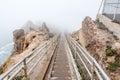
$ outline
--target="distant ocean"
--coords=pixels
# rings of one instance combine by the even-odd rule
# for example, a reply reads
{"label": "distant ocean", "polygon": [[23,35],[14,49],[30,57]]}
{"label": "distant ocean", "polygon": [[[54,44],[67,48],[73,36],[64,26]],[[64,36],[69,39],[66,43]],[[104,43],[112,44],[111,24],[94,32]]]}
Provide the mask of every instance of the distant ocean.
{"label": "distant ocean", "polygon": [[0,48],[0,66],[3,64],[12,53],[13,47],[13,43],[10,43],[4,46],[5,47]]}

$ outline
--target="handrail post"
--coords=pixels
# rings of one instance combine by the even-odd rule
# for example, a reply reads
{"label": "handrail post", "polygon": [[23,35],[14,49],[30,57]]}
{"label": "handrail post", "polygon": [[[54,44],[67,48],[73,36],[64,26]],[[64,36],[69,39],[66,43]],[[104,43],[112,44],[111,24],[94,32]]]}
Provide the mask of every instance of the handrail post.
{"label": "handrail post", "polygon": [[24,80],[27,80],[27,76],[28,78],[27,73],[27,69],[26,60],[25,58],[23,62],[24,64],[23,70],[24,72]]}
{"label": "handrail post", "polygon": [[[107,80],[112,80],[110,78],[101,66],[99,63],[98,65],[98,63],[89,53],[88,51],[87,53],[87,50],[83,48],[80,44],[71,37],[69,35],[69,40],[73,40],[73,42],[76,42],[72,44],[76,44],[75,43],[77,44],[77,50],[83,51],[80,53],[85,54],[86,58],[87,56],[90,61],[89,64],[90,62],[90,68],[91,72],[90,70],[90,76],[91,80],[94,80],[94,78],[98,77],[99,80],[104,80],[102,79]],[[97,69],[97,73],[96,71]],[[72,41],[70,41],[70,42],[71,42]],[[89,66],[88,65],[88,67],[89,67]],[[91,75],[91,73],[92,73],[92,74]],[[95,73],[95,74],[94,75],[94,73]],[[96,76],[95,77],[95,75],[96,75]],[[92,76],[93,76],[93,77],[92,78]]]}
{"label": "handrail post", "polygon": [[93,61],[92,63],[91,69],[92,75],[91,80],[94,80],[94,68],[95,66]]}
{"label": "handrail post", "polygon": [[113,20],[114,22],[117,14],[117,13],[119,6],[119,0],[118,0],[117,7],[114,8],[116,8],[113,16]]}
{"label": "handrail post", "polygon": [[75,61],[77,61],[77,44],[75,42]]}

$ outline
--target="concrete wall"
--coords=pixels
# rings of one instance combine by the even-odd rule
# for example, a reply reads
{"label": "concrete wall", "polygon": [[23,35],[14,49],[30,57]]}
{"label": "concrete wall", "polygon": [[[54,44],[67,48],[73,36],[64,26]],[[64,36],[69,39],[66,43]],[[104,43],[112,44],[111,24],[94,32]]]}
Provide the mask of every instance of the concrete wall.
{"label": "concrete wall", "polygon": [[105,25],[105,27],[107,27],[109,31],[114,32],[112,33],[120,39],[120,24],[113,22],[112,21],[112,20],[103,15],[99,14],[97,17],[97,19]]}

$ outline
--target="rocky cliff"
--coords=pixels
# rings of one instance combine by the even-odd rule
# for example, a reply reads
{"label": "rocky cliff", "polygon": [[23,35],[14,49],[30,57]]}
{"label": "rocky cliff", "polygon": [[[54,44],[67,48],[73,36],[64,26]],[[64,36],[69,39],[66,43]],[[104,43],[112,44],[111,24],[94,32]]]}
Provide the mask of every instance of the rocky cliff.
{"label": "rocky cliff", "polygon": [[109,31],[101,22],[92,20],[90,17],[86,17],[83,21],[82,24],[82,28],[78,31],[76,32],[79,34],[71,34],[75,36],[74,39],[75,37],[78,41],[78,42],[82,44],[82,46],[84,46],[90,53],[98,62],[100,64],[106,69],[109,75],[110,77],[111,75],[112,80],[119,80],[120,78],[120,66],[119,68],[120,64],[120,40],[112,33],[114,32]]}
{"label": "rocky cliff", "polygon": [[28,32],[25,34],[23,29],[19,29],[14,31],[13,33],[14,39],[14,44],[15,42],[14,47],[14,52],[15,54],[19,54],[23,52],[24,50],[30,46],[30,44],[34,44],[34,42],[38,42],[40,44],[42,41],[50,39],[49,38],[49,30],[46,25],[44,22],[40,30],[37,30],[31,27],[30,27]]}
{"label": "rocky cliff", "polygon": [[45,22],[41,25],[43,26],[39,28],[39,30],[45,32],[45,33],[49,33],[49,30]]}
{"label": "rocky cliff", "polygon": [[10,58],[5,62],[2,68],[3,68],[3,72],[7,71],[7,70],[13,66],[15,64],[26,55],[32,51],[42,43],[45,41],[49,40],[50,39],[50,35],[49,30],[46,25],[43,25],[42,28],[42,30],[39,30],[39,27],[37,30],[33,28],[29,28],[28,32],[26,34],[25,31],[23,29],[19,29],[14,31],[13,33],[14,39],[14,52]]}
{"label": "rocky cliff", "polygon": [[25,39],[24,34],[25,36],[24,30],[22,29],[17,29],[19,30],[15,30],[13,33],[14,39],[13,38],[14,42],[14,50],[13,48],[14,52],[12,53],[16,54],[17,53],[21,53],[23,51],[23,47],[24,43],[23,43]]}

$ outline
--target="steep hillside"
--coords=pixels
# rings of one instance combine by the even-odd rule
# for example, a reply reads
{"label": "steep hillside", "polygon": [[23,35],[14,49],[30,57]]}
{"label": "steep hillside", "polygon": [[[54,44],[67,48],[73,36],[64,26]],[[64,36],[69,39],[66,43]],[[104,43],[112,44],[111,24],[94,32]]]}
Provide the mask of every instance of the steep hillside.
{"label": "steep hillside", "polygon": [[27,33],[25,33],[24,29],[20,29],[16,30],[13,32],[14,40],[14,50],[13,48],[14,52],[13,53],[3,65],[0,70],[2,71],[0,72],[4,72],[11,68],[11,67],[17,63],[17,62],[28,54],[41,44],[45,41],[49,40],[53,35],[51,37],[51,33],[49,33],[49,29],[48,28],[45,24],[46,23],[43,23],[42,28],[36,30],[36,29],[30,27]]}
{"label": "steep hillside", "polygon": [[76,38],[81,45],[85,47],[90,53],[98,62],[100,64],[101,64],[104,69],[106,69],[106,70],[111,78],[113,79],[111,80],[119,80],[120,78],[120,51],[120,40],[112,33],[114,32],[109,31],[101,22],[97,21],[93,21],[90,17],[86,17],[83,21],[82,23],[82,27],[79,31],[79,32],[77,31],[78,34],[75,36],[76,34],[71,34],[73,35],[76,37],[73,38]]}

